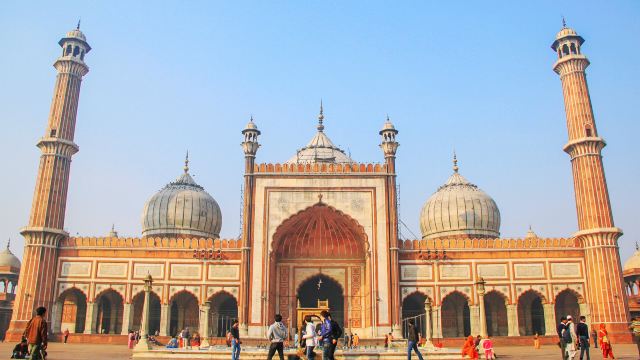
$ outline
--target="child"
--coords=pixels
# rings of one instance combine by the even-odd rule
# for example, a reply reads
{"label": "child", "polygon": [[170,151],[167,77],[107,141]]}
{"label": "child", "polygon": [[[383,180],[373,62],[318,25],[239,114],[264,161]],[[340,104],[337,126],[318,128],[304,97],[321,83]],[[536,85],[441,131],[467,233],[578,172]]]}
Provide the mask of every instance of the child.
{"label": "child", "polygon": [[25,359],[28,353],[28,346],[26,338],[23,337],[21,342],[16,345],[13,350],[11,359]]}
{"label": "child", "polygon": [[537,333],[535,333],[534,338],[534,348],[536,349],[540,349],[540,342],[539,337]]}

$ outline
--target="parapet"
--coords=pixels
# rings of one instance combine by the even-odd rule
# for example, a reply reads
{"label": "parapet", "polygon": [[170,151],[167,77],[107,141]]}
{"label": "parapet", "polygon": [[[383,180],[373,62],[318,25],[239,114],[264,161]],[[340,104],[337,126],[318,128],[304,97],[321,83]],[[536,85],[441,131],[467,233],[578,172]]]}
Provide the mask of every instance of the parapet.
{"label": "parapet", "polygon": [[399,249],[407,251],[416,250],[423,250],[476,249],[502,249],[506,250],[515,249],[529,249],[533,250],[548,249],[556,249],[579,248],[581,247],[578,241],[574,238],[507,238],[503,239],[499,238],[442,238],[444,239],[412,240],[399,240]]}
{"label": "parapet", "polygon": [[290,174],[311,173],[342,173],[365,173],[384,174],[388,173],[386,164],[359,163],[349,164],[318,163],[308,164],[298,164],[278,163],[274,164],[270,163],[263,163],[254,165],[254,173],[286,173]]}
{"label": "parapet", "polygon": [[223,239],[201,238],[168,238],[152,237],[134,238],[112,237],[70,237],[60,241],[60,248],[107,248],[111,249],[152,248],[164,248],[168,250],[173,249],[203,249],[240,250],[242,247],[242,239]]}

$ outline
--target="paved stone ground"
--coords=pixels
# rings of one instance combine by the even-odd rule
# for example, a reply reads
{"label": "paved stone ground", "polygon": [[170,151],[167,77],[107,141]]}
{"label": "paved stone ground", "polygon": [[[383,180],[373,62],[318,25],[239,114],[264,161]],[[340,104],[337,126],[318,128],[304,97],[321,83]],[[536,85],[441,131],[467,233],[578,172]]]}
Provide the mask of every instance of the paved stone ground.
{"label": "paved stone ground", "polygon": [[[103,345],[81,344],[72,344],[50,343],[48,351],[49,355],[48,360],[129,360],[132,352],[123,345]],[[544,346],[540,349],[536,350],[531,347],[517,346],[496,348],[498,359],[525,359],[556,360],[560,360],[560,354],[558,348],[554,346]],[[617,359],[624,360],[634,360],[639,359],[636,345],[614,345],[614,353]],[[9,343],[0,343],[0,359],[9,358],[14,345]],[[599,349],[593,349],[591,359],[596,360],[602,359],[602,355]],[[414,353],[413,359],[417,359]]]}

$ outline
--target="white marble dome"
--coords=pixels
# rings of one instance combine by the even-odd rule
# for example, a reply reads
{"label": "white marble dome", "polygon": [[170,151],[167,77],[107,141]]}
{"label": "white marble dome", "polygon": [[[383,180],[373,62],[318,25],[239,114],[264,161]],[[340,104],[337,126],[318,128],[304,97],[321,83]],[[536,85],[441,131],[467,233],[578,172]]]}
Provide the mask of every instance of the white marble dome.
{"label": "white marble dome", "polygon": [[21,263],[19,259],[11,252],[9,248],[9,244],[7,244],[7,246],[5,250],[1,252],[0,253],[0,267],[3,266],[8,266],[13,268],[20,269],[21,265]]}
{"label": "white marble dome", "polygon": [[640,250],[636,250],[632,256],[626,261],[623,267],[623,271],[630,271],[636,269],[640,269]]}
{"label": "white marble dome", "polygon": [[444,185],[443,185],[427,200],[422,209],[420,220],[423,239],[427,239],[457,236],[479,237],[483,238],[490,237],[499,238],[500,220],[500,212],[494,200],[486,193],[460,175],[454,157],[454,172]]}
{"label": "white marble dome", "polygon": [[188,161],[187,160],[184,173],[179,177],[150,198],[145,205],[142,217],[142,236],[147,237],[155,236],[168,237],[203,237],[218,238],[222,223],[222,217],[220,207],[213,197],[206,192],[202,186],[198,185],[188,173]]}

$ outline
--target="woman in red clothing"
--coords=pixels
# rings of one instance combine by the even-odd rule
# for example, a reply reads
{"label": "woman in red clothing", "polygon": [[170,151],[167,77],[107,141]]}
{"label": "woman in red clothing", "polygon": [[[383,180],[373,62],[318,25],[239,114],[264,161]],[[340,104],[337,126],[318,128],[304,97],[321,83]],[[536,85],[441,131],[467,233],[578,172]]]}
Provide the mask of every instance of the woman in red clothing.
{"label": "woman in red clothing", "polygon": [[598,333],[598,338],[601,348],[603,355],[603,359],[607,359],[610,357],[615,360],[615,357],[612,351],[612,349],[610,341],[604,324],[600,324],[599,330]]}
{"label": "woman in red clothing", "polygon": [[464,344],[461,354],[462,354],[463,358],[467,356],[471,359],[478,359],[478,353],[475,346],[475,340],[473,336],[469,336]]}

